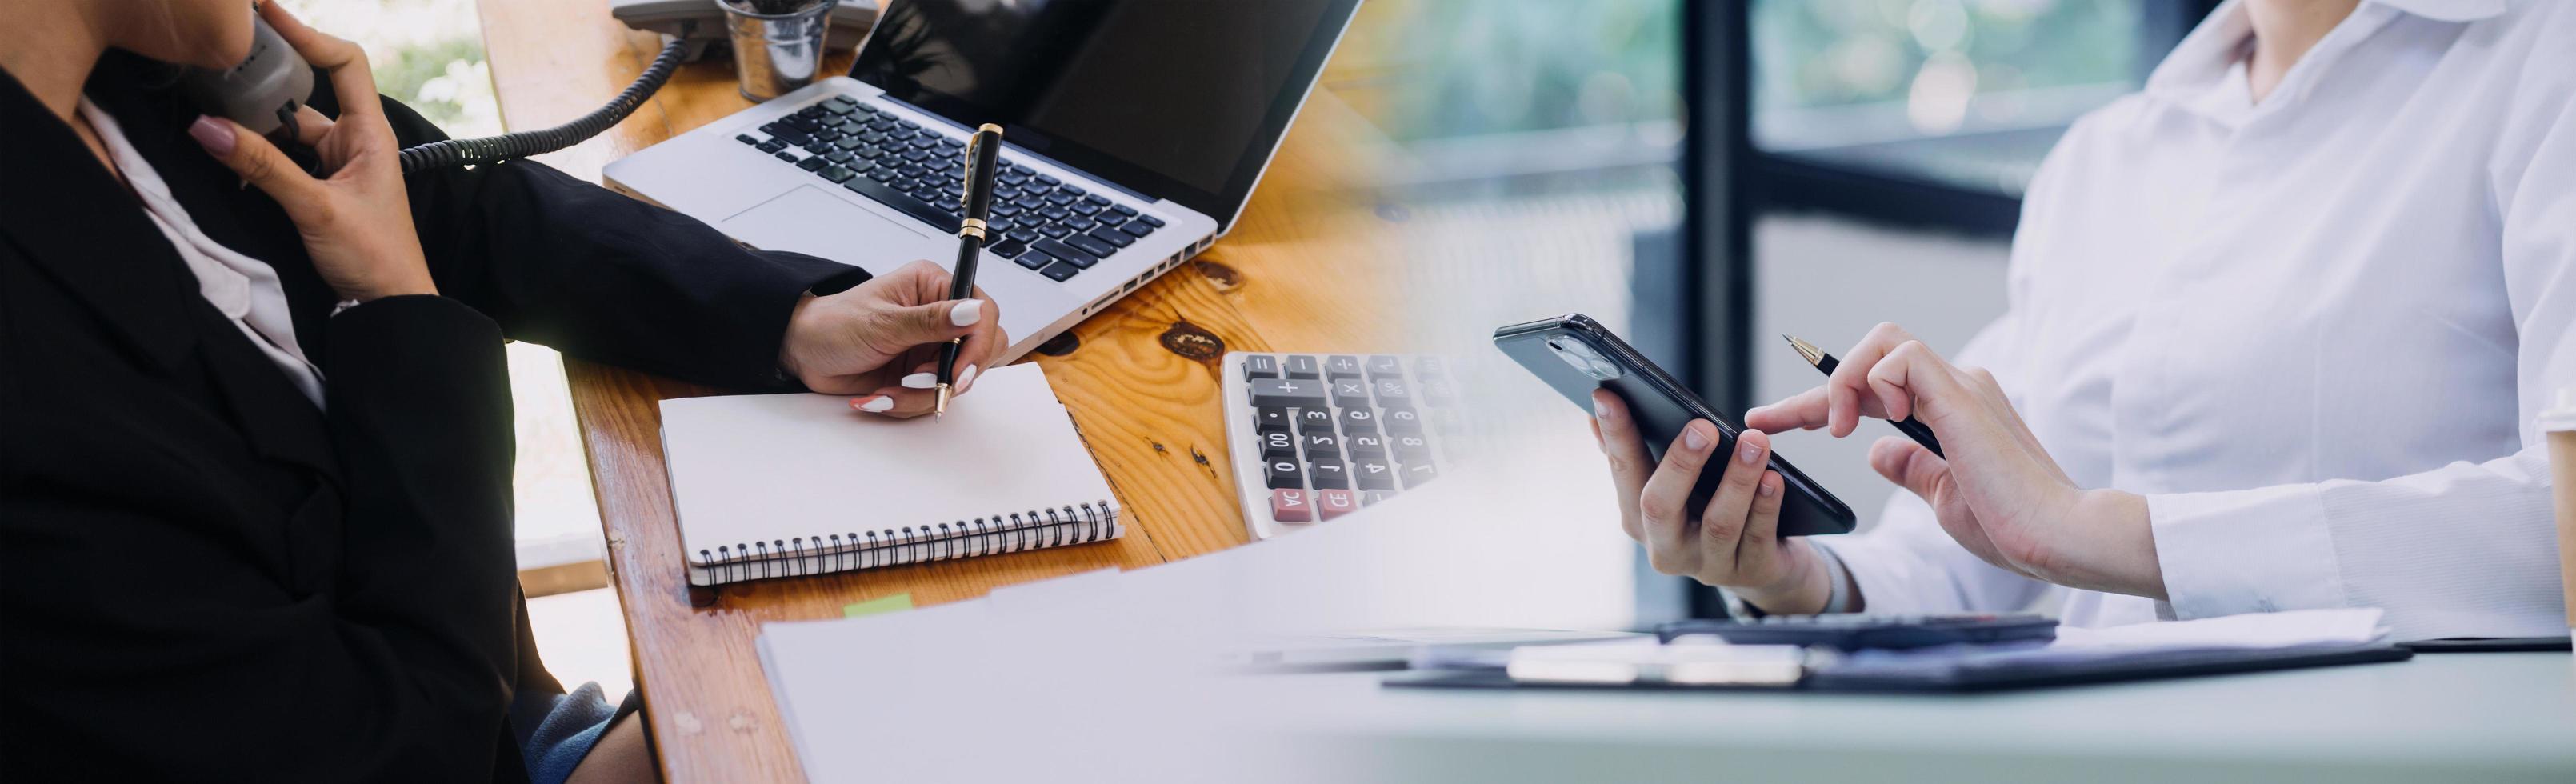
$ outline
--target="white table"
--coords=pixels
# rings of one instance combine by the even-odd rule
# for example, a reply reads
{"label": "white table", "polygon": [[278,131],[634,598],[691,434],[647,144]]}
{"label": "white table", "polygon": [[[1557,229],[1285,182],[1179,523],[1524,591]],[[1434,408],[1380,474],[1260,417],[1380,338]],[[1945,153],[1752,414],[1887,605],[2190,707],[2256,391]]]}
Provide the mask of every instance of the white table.
{"label": "white table", "polygon": [[1318,781],[2178,781],[2199,784],[2240,781],[2389,782],[2531,781],[2576,782],[2576,660],[2564,652],[2423,655],[2406,662],[1974,695],[1865,696],[1812,693],[1381,689],[1376,673],[1274,676],[1248,689],[1277,723],[1283,759]]}

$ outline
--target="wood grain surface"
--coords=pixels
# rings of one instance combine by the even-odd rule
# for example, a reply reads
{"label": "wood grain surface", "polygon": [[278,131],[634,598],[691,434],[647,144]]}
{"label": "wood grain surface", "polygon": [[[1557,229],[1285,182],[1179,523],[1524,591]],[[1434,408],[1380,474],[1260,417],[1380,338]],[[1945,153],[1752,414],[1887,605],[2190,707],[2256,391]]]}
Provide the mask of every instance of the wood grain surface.
{"label": "wood grain surface", "polygon": [[[1225,549],[1248,541],[1233,487],[1219,400],[1218,361],[1226,350],[1377,352],[1405,350],[1391,331],[1397,301],[1384,222],[1354,188],[1353,149],[1383,147],[1374,129],[1331,93],[1332,76],[1350,57],[1337,55],[1233,231],[1203,255],[1079,324],[1071,351],[1037,358],[1112,484],[1130,523],[1127,538],[1107,543],[725,587],[708,607],[691,605],[659,438],[658,400],[724,392],[615,367],[567,359],[567,374],[608,541],[610,570],[624,607],[637,672],[662,770],[671,781],[784,781],[802,778],[753,648],[761,622],[836,617],[844,604],[906,592],[920,605],[978,597],[999,586],[1113,566],[1132,569]],[[659,52],[659,38],[619,27],[600,0],[480,0],[488,57],[504,121],[512,128],[547,127],[587,112],[620,90]],[[540,160],[595,182],[604,163],[752,105],[736,93],[729,61],[714,59],[684,67],[654,99],[606,135]],[[843,54],[825,72],[846,70]]]}

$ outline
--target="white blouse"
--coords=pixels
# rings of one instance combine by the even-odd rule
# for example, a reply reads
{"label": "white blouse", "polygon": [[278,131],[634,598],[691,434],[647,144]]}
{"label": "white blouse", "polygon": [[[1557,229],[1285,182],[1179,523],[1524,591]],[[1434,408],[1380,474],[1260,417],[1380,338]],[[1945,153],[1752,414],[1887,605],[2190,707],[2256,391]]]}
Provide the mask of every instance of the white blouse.
{"label": "white blouse", "polygon": [[[2007,313],[1954,356],[1993,371],[2041,442],[2077,483],[2145,495],[2169,601],[2071,590],[2059,611],[2068,624],[2097,625],[2305,608],[2379,606],[2398,637],[2552,635],[2565,632],[2545,449],[2532,422],[2555,388],[2576,383],[2576,2],[2529,0],[2368,0],[2299,60],[2263,102],[2252,102],[2240,58],[2251,31],[2241,2],[2222,5],[2159,66],[2143,89],[2081,119],[2051,153],[2030,189],[2010,259]],[[2039,599],[2046,586],[1985,564],[1945,536],[1921,501],[1901,493],[1872,533],[1819,540],[1845,563],[1871,612],[2015,610]]]}
{"label": "white blouse", "polygon": [[222,246],[200,231],[149,163],[134,149],[113,117],[83,98],[77,108],[99,135],[110,156],[155,225],[173,245],[198,281],[201,295],[236,326],[317,406],[323,405],[322,375],[298,346],[285,293],[272,267]]}

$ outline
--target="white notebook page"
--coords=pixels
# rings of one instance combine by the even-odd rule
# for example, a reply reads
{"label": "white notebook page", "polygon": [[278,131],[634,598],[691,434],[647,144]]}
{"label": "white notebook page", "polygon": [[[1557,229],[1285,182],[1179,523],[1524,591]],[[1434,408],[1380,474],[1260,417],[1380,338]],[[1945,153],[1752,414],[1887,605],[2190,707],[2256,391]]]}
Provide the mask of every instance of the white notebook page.
{"label": "white notebook page", "polygon": [[684,551],[692,564],[703,564],[744,543],[823,538],[937,526],[1089,504],[1115,503],[1109,487],[1036,363],[985,370],[970,393],[954,400],[945,418],[897,420],[851,410],[847,396],[808,394],[748,395],[662,400],[663,439]]}

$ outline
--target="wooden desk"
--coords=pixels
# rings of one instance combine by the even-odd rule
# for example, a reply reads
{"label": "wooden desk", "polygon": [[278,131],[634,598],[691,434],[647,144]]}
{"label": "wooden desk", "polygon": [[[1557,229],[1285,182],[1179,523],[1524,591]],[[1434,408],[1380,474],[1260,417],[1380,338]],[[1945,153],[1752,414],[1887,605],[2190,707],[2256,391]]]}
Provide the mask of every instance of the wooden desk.
{"label": "wooden desk", "polygon": [[[1077,326],[1071,351],[1037,358],[1075,419],[1132,521],[1127,538],[1113,542],[824,577],[728,586],[711,608],[690,606],[659,437],[657,400],[723,392],[619,368],[567,359],[567,373],[605,528],[613,583],[618,589],[663,771],[673,781],[792,780],[802,778],[755,655],[754,639],[762,622],[835,617],[844,604],[908,591],[918,604],[975,598],[998,586],[1107,567],[1135,568],[1224,549],[1246,541],[1220,421],[1218,361],[1225,350],[1388,351],[1396,297],[1372,210],[1348,195],[1350,149],[1382,143],[1368,124],[1332,95],[1329,86],[1313,95],[1233,232],[1205,254]],[[591,110],[625,86],[659,50],[658,37],[626,30],[607,15],[604,0],[481,0],[480,7],[490,66],[503,116],[511,128],[549,127]],[[651,101],[608,134],[541,160],[595,182],[604,163],[752,105],[737,94],[729,60],[688,65]],[[826,72],[846,70],[843,55]]]}

